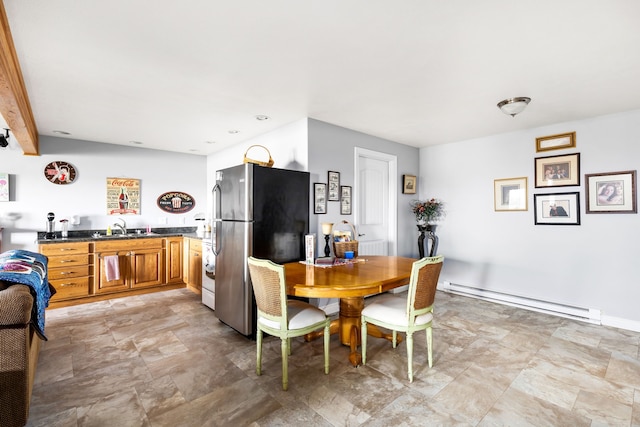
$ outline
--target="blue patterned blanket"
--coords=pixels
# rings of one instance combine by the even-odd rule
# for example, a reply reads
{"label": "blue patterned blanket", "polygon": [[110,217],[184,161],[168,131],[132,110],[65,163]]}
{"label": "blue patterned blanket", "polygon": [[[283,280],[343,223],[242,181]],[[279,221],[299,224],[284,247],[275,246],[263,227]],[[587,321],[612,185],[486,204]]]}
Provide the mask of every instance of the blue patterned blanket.
{"label": "blue patterned blanket", "polygon": [[44,255],[24,250],[11,250],[0,254],[0,280],[11,283],[27,285],[31,288],[31,293],[34,297],[34,302],[32,314],[32,323],[36,331],[41,338],[46,341],[45,328],[45,310],[49,303],[49,299],[55,291],[50,285],[48,281],[47,268],[47,259]]}

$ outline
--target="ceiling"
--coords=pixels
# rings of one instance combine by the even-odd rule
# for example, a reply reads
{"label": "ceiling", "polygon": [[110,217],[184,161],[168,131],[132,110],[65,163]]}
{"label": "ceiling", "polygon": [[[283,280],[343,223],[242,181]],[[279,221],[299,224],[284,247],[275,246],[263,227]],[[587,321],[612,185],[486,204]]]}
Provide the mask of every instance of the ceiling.
{"label": "ceiling", "polygon": [[[470,0],[304,0],[195,0],[184,2],[161,0],[3,0],[39,135],[61,136],[53,131],[69,132],[68,138],[206,155],[300,119],[308,117],[416,147],[446,143],[640,108],[640,2],[633,0],[485,0],[481,2]],[[533,98],[526,110],[512,119],[495,106],[502,99],[520,96]],[[257,115],[270,116],[270,120],[256,120]]]}

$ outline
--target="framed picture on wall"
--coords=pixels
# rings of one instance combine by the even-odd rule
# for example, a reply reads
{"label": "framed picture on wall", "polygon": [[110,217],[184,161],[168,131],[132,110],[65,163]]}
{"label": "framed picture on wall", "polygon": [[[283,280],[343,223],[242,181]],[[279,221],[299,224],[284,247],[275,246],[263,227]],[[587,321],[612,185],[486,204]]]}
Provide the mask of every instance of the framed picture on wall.
{"label": "framed picture on wall", "polygon": [[637,213],[636,194],[636,170],[628,171],[591,174],[585,174],[585,190],[587,197],[587,202],[586,213]]}
{"label": "framed picture on wall", "polygon": [[579,185],[580,165],[579,167],[580,153],[574,154],[535,158],[535,187],[538,188],[552,187],[573,186]]}
{"label": "framed picture on wall", "polygon": [[327,184],[323,183],[314,183],[314,214],[327,214],[327,198],[326,196]]}
{"label": "framed picture on wall", "polygon": [[416,176],[412,175],[403,175],[403,194],[416,194],[416,187],[417,181]]}
{"label": "framed picture on wall", "polygon": [[345,215],[352,215],[352,210],[351,208],[352,204],[352,186],[341,186],[340,214]]}
{"label": "framed picture on wall", "polygon": [[0,173],[0,202],[8,202],[10,199],[10,193],[9,174],[7,173]]}
{"label": "framed picture on wall", "polygon": [[568,193],[540,194],[534,194],[534,216],[536,225],[580,225],[580,217],[579,192],[572,192]]}
{"label": "framed picture on wall", "polygon": [[517,177],[519,178],[497,179],[494,180],[494,211],[524,211],[528,210],[527,203],[527,177]]}
{"label": "framed picture on wall", "polygon": [[541,152],[545,151],[563,149],[576,147],[576,132],[567,133],[554,135],[536,138],[536,152]]}
{"label": "framed picture on wall", "polygon": [[330,171],[328,173],[328,194],[327,201],[340,201],[340,172]]}

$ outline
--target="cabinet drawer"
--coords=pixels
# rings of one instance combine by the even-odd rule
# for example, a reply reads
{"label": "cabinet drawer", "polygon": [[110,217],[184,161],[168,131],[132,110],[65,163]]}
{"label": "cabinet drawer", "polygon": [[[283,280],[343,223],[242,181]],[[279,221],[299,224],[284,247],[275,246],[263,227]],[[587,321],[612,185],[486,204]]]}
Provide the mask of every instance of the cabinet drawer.
{"label": "cabinet drawer", "polygon": [[89,276],[89,265],[83,265],[81,266],[72,266],[56,268],[50,268],[48,272],[48,276],[50,281],[58,279],[72,278],[84,276]]}
{"label": "cabinet drawer", "polygon": [[195,251],[201,251],[202,249],[202,241],[198,239],[188,239],[190,240],[189,245],[190,250]]}
{"label": "cabinet drawer", "polygon": [[126,251],[138,249],[161,249],[162,247],[163,239],[159,238],[152,238],[148,239],[140,238],[135,239],[125,239],[119,240],[117,239],[105,242],[95,242],[95,252],[99,253],[107,251]]}
{"label": "cabinet drawer", "polygon": [[59,243],[43,244],[39,245],[39,251],[44,255],[49,256],[88,253],[89,251],[89,242],[77,242],[73,243],[69,242]]}
{"label": "cabinet drawer", "polygon": [[50,282],[56,290],[56,294],[52,295],[51,301],[63,300],[73,298],[89,296],[89,277],[78,277],[80,278],[62,279],[50,280]]}
{"label": "cabinet drawer", "polygon": [[82,254],[78,255],[58,256],[50,256],[48,259],[48,268],[61,268],[68,267],[72,266],[85,265],[90,263],[90,256],[87,254]]}

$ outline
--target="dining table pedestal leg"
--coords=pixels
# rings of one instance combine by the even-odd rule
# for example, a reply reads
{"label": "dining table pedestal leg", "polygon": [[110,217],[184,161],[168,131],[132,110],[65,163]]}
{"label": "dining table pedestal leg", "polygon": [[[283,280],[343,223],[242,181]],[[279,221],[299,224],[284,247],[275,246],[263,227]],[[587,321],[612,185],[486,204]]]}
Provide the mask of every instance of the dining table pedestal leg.
{"label": "dining table pedestal leg", "polygon": [[350,347],[350,352],[349,359],[353,366],[359,366],[362,361],[361,355],[357,350],[360,340],[361,313],[364,306],[364,297],[340,298],[340,313],[339,311],[340,321],[339,338],[341,343]]}

